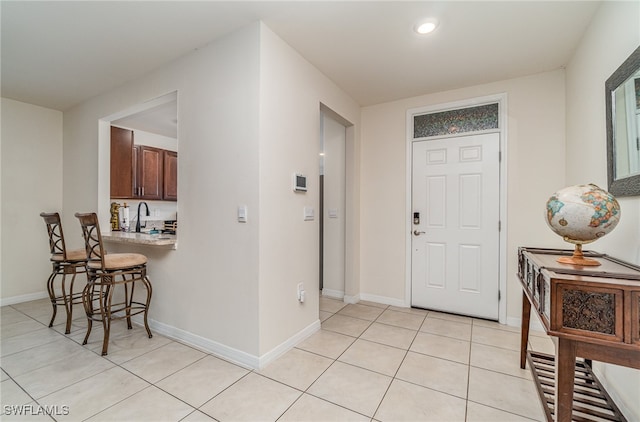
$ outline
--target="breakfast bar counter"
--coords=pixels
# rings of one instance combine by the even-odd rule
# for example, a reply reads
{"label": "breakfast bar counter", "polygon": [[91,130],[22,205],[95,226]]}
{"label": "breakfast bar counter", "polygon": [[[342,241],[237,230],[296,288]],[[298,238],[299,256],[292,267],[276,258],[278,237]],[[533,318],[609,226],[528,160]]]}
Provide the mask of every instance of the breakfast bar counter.
{"label": "breakfast bar counter", "polygon": [[177,235],[160,233],[160,234],[139,233],[133,232],[109,231],[111,232],[103,232],[102,235],[103,241],[108,242],[132,244],[146,246],[155,246],[176,249],[177,243]]}

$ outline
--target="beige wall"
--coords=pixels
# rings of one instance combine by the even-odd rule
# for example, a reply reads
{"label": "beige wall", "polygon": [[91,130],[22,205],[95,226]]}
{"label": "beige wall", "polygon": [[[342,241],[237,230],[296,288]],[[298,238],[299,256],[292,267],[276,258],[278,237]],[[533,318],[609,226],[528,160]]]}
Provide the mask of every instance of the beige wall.
{"label": "beige wall", "polygon": [[[1,102],[1,186],[0,225],[1,229],[0,282],[1,289],[0,302],[3,305],[45,297],[46,279],[50,273],[48,237],[40,212],[62,212],[62,123],[63,117],[61,112],[3,98]],[[66,244],[72,248],[82,248],[80,239],[69,236],[64,226]]]}
{"label": "beige wall", "polygon": [[[260,94],[260,175],[259,179],[260,227],[259,241],[260,283],[260,354],[274,349],[281,341],[319,321],[318,285],[319,227],[318,221],[319,197],[320,107],[321,103],[358,127],[360,108],[354,101],[266,27],[261,25]],[[295,194],[292,190],[291,179],[294,171],[307,175],[308,189],[307,194]],[[301,281],[305,285],[307,301],[301,305],[297,300],[296,287]],[[316,218],[312,221],[303,221],[304,206],[314,207]],[[357,248],[357,243],[350,243],[347,248]],[[351,162],[346,166],[353,168],[355,163]]]}
{"label": "beige wall", "polygon": [[385,298],[388,303],[404,302],[406,291],[406,238],[405,223],[410,211],[406,209],[406,111],[412,108],[430,106],[503,93],[507,94],[507,132],[506,149],[507,171],[507,257],[507,319],[512,324],[516,324],[520,317],[521,290],[516,277],[516,255],[518,246],[561,246],[562,242],[547,228],[543,218],[544,205],[551,194],[564,185],[564,137],[565,133],[564,114],[564,72],[560,70],[531,76],[412,98],[365,108],[362,112],[362,159],[361,228],[362,232],[361,255],[361,296]]}
{"label": "beige wall", "polygon": [[[640,44],[640,2],[603,2],[567,69],[566,97],[567,105],[567,149],[566,172],[567,184],[573,184],[593,182],[606,189],[607,182],[605,111],[604,85],[606,80],[617,68]],[[622,211],[620,223],[612,233],[594,243],[590,248],[640,265],[640,197],[618,197]],[[640,420],[640,371],[612,365],[597,365],[596,370],[629,420]]]}
{"label": "beige wall", "polygon": [[[109,218],[108,138],[99,138],[99,120],[170,92],[178,91],[179,151],[178,180],[178,203],[179,235],[177,251],[141,247],[125,249],[146,254],[149,258],[149,274],[155,289],[150,314],[153,330],[176,337],[250,365],[256,365],[259,358],[258,303],[258,157],[259,27],[257,23],[221,39],[139,79],[73,108],[64,114],[64,211],[70,225],[78,226],[72,214],[78,211],[97,211],[105,228]],[[248,205],[250,222],[242,224],[236,222],[237,205]],[[122,251],[126,248],[109,245],[112,251]]]}

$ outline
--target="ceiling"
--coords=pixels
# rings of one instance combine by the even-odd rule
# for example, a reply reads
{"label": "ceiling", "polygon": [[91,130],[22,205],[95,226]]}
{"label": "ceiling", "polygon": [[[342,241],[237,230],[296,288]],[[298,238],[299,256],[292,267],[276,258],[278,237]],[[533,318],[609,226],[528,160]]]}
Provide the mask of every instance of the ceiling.
{"label": "ceiling", "polygon": [[[361,105],[366,106],[404,98],[558,69],[567,64],[600,3],[596,1],[420,1],[292,1],[286,2],[256,1],[1,1],[1,88],[3,97],[64,111],[86,100],[139,77],[228,33],[258,20],[263,22]],[[429,36],[419,36],[411,30],[423,18],[438,18],[439,27]]]}

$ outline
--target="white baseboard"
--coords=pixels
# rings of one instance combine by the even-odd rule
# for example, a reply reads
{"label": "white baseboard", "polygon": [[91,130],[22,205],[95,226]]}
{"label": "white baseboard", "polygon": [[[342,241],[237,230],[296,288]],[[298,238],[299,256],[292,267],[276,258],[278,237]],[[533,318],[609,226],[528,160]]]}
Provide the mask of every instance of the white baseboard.
{"label": "white baseboard", "polygon": [[4,306],[16,304],[30,301],[37,300],[49,297],[47,291],[41,292],[22,295],[5,298],[0,299],[0,306]]}
{"label": "white baseboard", "polygon": [[[203,337],[185,330],[180,329],[160,322],[155,320],[150,319],[148,320],[151,331],[192,346],[204,352],[213,354],[249,369],[256,369],[259,365],[259,359],[258,357],[242,351]],[[141,326],[143,322],[141,316],[136,316],[133,321]]]}
{"label": "white baseboard", "polygon": [[400,299],[381,296],[363,293],[359,294],[359,299],[362,300],[374,302],[392,306],[401,307],[410,307],[410,305],[406,304],[404,300]]}
{"label": "white baseboard", "polygon": [[331,298],[338,299],[342,300],[345,296],[344,291],[329,289],[323,288],[322,291],[322,296],[328,297]]}
{"label": "white baseboard", "polygon": [[[319,319],[314,322],[285,341],[270,351],[259,357],[225,345],[221,343],[208,339],[187,331],[150,319],[148,320],[151,331],[192,346],[200,350],[214,355],[249,369],[261,369],[274,360],[291,349],[297,344],[321,329],[321,326]],[[143,325],[143,320],[139,315],[133,318],[135,324]]]}
{"label": "white baseboard", "polygon": [[322,296],[329,297],[337,299],[342,299],[345,303],[350,304],[356,304],[362,300],[384,304],[393,306],[402,307],[410,307],[403,300],[399,299],[363,293],[351,296],[349,295],[345,295],[343,291],[332,290],[328,289],[322,289]]}
{"label": "white baseboard", "polygon": [[317,320],[282,343],[270,351],[261,356],[260,355],[258,367],[253,369],[260,369],[265,367],[265,366],[279,357],[313,334],[320,330],[321,326],[320,320],[318,318]]}

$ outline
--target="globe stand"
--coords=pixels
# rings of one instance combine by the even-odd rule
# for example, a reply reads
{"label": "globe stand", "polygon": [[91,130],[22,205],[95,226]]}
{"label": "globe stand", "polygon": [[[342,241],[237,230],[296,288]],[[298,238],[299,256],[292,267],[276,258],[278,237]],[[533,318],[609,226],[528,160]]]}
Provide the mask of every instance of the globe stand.
{"label": "globe stand", "polygon": [[582,243],[576,243],[569,240],[565,239],[565,240],[575,244],[574,254],[570,257],[559,257],[556,261],[560,263],[573,265],[580,266],[598,266],[602,264],[594,259],[585,258],[582,249]]}

